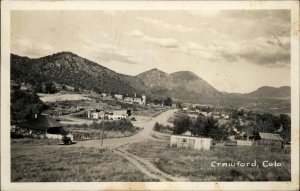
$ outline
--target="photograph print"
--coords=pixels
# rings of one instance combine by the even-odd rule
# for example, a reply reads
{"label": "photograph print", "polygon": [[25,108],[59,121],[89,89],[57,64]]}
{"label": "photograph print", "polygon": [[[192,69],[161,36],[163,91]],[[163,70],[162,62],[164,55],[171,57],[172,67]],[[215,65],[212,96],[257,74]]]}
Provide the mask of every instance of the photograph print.
{"label": "photograph print", "polygon": [[292,86],[291,35],[292,31],[291,9],[228,9],[114,10],[10,10],[10,125],[10,183],[81,182],[279,182],[290,182],[292,178],[292,128],[292,119],[291,100]]}

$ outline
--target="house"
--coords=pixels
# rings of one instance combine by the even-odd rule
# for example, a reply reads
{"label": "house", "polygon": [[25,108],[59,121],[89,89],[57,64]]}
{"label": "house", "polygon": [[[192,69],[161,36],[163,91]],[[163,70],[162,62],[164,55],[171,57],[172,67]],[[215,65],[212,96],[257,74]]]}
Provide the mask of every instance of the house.
{"label": "house", "polygon": [[137,103],[141,105],[142,103],[142,98],[140,98],[134,97],[133,100],[134,103]]}
{"label": "house", "polygon": [[134,96],[135,97],[128,96],[128,95],[125,97],[124,98],[125,101],[129,103],[136,103],[142,105],[146,105],[146,95],[143,94],[141,97],[137,97],[135,93]]}
{"label": "house", "polygon": [[114,97],[117,99],[122,100],[123,99],[123,95],[119,94],[115,94]]}
{"label": "house", "polygon": [[[67,133],[66,131],[61,124],[54,119],[52,118],[48,115],[40,115],[35,118],[24,122],[19,124],[19,125],[21,128],[29,130],[30,133],[28,134],[34,134],[43,135],[47,138],[54,139],[61,139],[63,135]],[[72,135],[68,135],[66,136],[70,137],[72,141]]]}
{"label": "house", "polygon": [[33,88],[31,84],[27,83],[22,83],[20,89],[20,90],[27,91],[33,91]]}
{"label": "house", "polygon": [[91,118],[94,119],[104,119],[104,111],[95,111],[97,112],[92,112],[91,114]]}
{"label": "house", "polygon": [[115,110],[117,111],[113,111],[109,116],[108,114],[108,119],[113,120],[117,120],[126,119],[128,115],[128,111],[126,110]]}
{"label": "house", "polygon": [[210,150],[210,149],[212,145],[212,139],[210,138],[195,137],[178,135],[172,135],[170,141],[170,146],[173,147],[184,148],[188,148],[198,150]]}
{"label": "house", "polygon": [[283,146],[283,140],[279,134],[269,133],[264,133],[260,132],[259,134],[259,138],[260,140],[258,142],[259,145],[263,145],[276,146],[281,146],[279,147]]}

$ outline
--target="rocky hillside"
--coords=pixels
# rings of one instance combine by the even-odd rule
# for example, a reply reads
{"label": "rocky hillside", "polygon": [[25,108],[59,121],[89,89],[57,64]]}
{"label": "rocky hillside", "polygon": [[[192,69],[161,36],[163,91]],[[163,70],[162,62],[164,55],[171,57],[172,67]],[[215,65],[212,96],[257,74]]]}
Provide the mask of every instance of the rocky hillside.
{"label": "rocky hillside", "polygon": [[136,76],[142,79],[145,84],[150,90],[153,94],[166,94],[174,97],[179,99],[192,97],[188,99],[193,99],[201,97],[213,97],[223,95],[221,93],[205,81],[195,74],[189,71],[181,71],[169,74],[168,74],[157,69],[154,69],[147,71]]}
{"label": "rocky hillside", "polygon": [[262,86],[264,87],[261,87],[255,91],[245,94],[244,95],[248,97],[266,98],[279,97],[290,97],[291,95],[291,87],[287,86],[283,86],[278,88],[274,87],[266,86]]}
{"label": "rocky hillside", "polygon": [[143,93],[145,90],[145,85],[139,78],[117,73],[94,62],[88,60],[70,52],[63,52],[36,59],[31,59],[27,57],[22,57],[12,54],[11,55],[11,79],[20,82],[26,82],[34,85],[51,81],[58,83],[89,90],[93,90],[97,92],[101,92],[130,93],[134,92],[139,93]]}

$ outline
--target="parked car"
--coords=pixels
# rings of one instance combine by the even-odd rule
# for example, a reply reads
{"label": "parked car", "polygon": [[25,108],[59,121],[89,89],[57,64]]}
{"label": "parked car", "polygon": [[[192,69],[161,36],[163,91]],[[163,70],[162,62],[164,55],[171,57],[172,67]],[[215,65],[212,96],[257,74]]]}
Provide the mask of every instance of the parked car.
{"label": "parked car", "polygon": [[65,145],[72,144],[72,141],[70,137],[64,136],[63,135],[62,140]]}

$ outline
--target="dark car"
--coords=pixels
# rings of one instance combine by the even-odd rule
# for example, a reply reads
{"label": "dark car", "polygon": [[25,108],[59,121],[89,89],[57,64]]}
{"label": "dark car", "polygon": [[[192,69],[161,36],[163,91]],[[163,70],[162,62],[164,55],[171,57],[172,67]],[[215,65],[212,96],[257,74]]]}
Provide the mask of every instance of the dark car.
{"label": "dark car", "polygon": [[65,145],[71,144],[72,142],[71,138],[66,136],[64,136],[63,135],[62,140]]}

